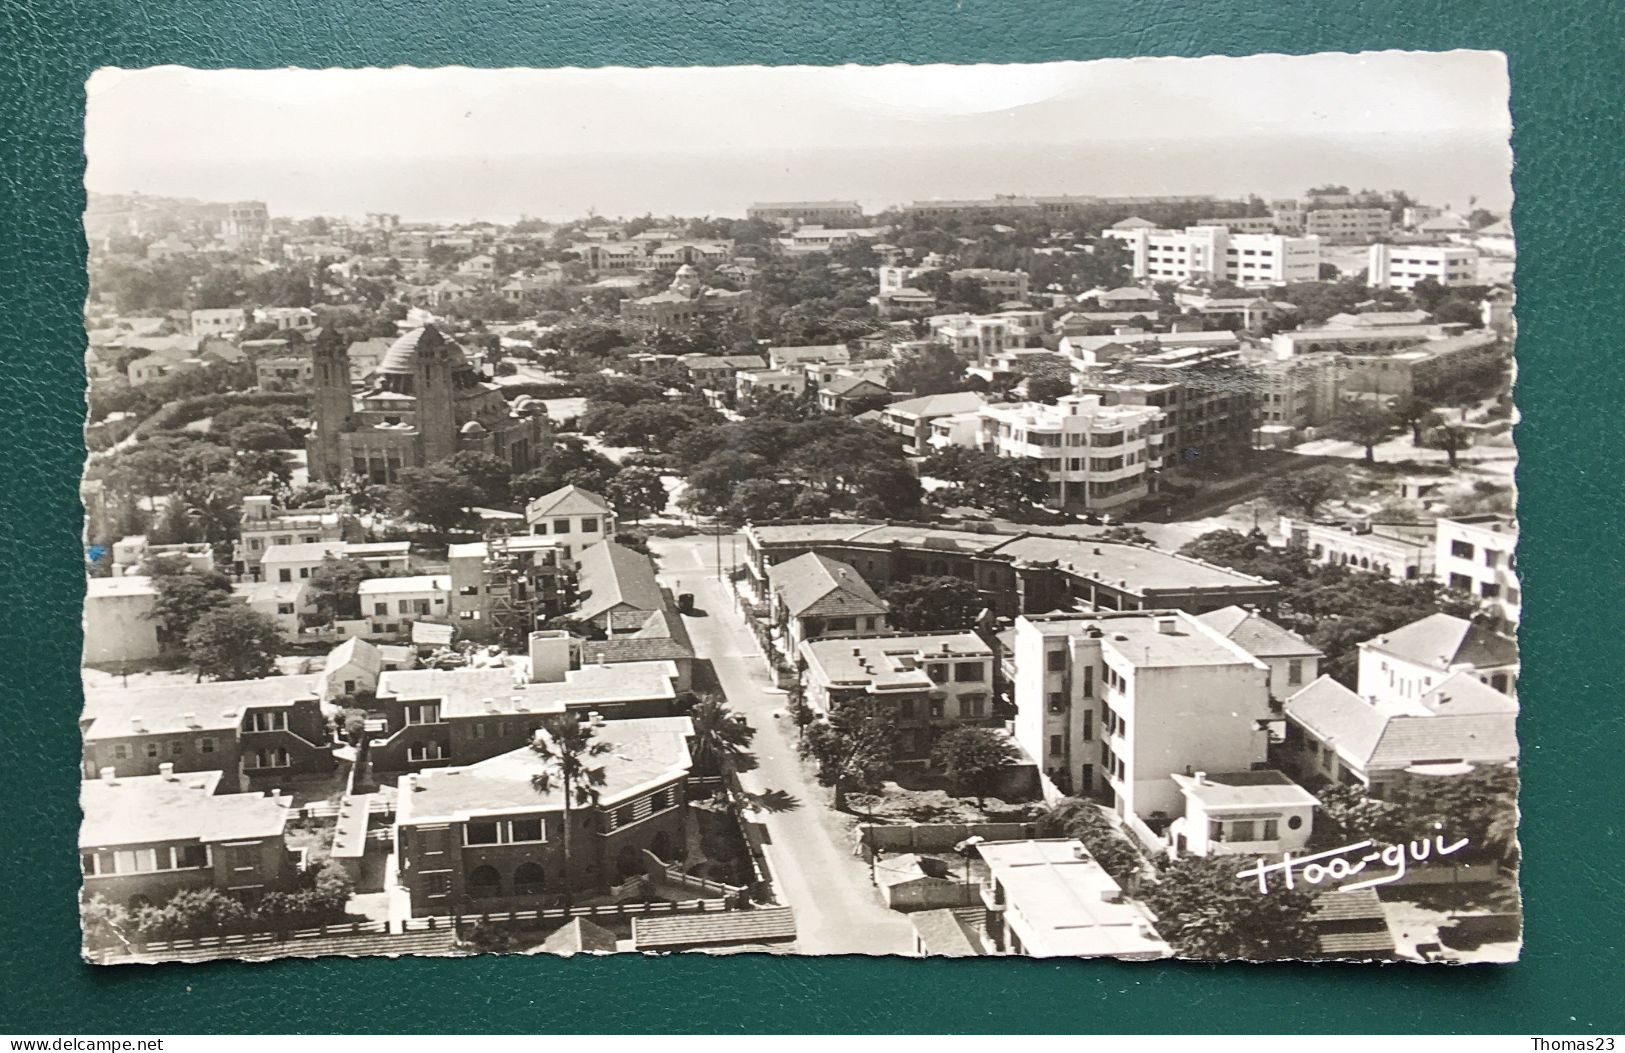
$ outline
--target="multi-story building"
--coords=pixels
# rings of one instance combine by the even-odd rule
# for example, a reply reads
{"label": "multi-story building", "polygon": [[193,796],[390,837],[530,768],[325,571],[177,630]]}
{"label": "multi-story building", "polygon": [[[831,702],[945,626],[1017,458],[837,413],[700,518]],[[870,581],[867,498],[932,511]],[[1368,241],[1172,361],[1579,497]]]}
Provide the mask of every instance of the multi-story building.
{"label": "multi-story building", "polygon": [[1254,657],[1264,662],[1269,670],[1269,691],[1272,701],[1279,704],[1319,677],[1319,663],[1325,656],[1317,647],[1250,608],[1233,606],[1197,615],[1200,620]]}
{"label": "multi-story building", "polygon": [[850,362],[852,352],[843,344],[828,345],[786,346],[768,347],[767,367],[775,371],[796,369],[805,364],[844,366]]}
{"label": "multi-story building", "polygon": [[1170,775],[1205,771],[1243,771],[1265,762],[1272,717],[1269,666],[1199,618],[1176,610],[1086,614],[1029,615],[1017,619],[1014,649],[1017,740],[1065,792],[1102,796],[1147,842],[1160,840],[1169,823],[1183,813],[1183,794]]}
{"label": "multi-story building", "polygon": [[234,583],[233,592],[252,610],[272,620],[285,640],[296,640],[306,620],[314,618],[317,610],[307,582],[250,581]]}
{"label": "multi-story building", "polygon": [[336,481],[350,474],[372,483],[394,483],[403,469],[438,463],[466,450],[488,453],[520,472],[534,466],[549,429],[544,407],[536,401],[510,406],[499,385],[481,380],[460,348],[431,325],[400,336],[384,357],[365,391],[351,394],[351,372],[343,337],[325,330],[312,342],[314,427],[307,442],[311,478],[320,481]]}
{"label": "multi-story building", "polygon": [[564,613],[572,597],[572,586],[559,540],[544,535],[520,534],[494,537],[490,540],[448,546],[448,573],[451,589],[450,616],[463,636],[484,641],[510,633],[527,633],[538,628],[542,622]]}
{"label": "multi-story building", "polygon": [[824,201],[760,202],[747,207],[747,218],[791,225],[807,224],[856,226],[865,219],[861,205],[855,201],[832,200]]}
{"label": "multi-story building", "polygon": [[144,575],[130,575],[88,579],[83,609],[84,646],[81,662],[86,666],[110,668],[157,658],[163,652],[158,623],[153,616],[158,591],[150,578]]}
{"label": "multi-story building", "polygon": [[795,228],[781,237],[774,239],[774,247],[781,253],[788,255],[803,255],[815,253],[826,253],[832,250],[879,239],[885,228],[833,228],[816,225],[806,225]]}
{"label": "multi-story building", "polygon": [[1439,612],[1360,644],[1357,686],[1359,697],[1397,706],[1412,705],[1449,677],[1466,672],[1501,694],[1516,699],[1519,665],[1516,639],[1464,619]]}
{"label": "multi-story building", "polygon": [[92,778],[106,768],[121,777],[157,774],[164,763],[177,772],[224,771],[224,788],[232,792],[275,785],[289,775],[329,773],[334,766],[327,723],[307,679],[274,677],[255,681],[229,681],[128,688],[114,686],[86,688],[86,703],[80,719],[85,777]]}
{"label": "multi-story building", "polygon": [[265,202],[243,201],[229,205],[223,232],[227,245],[238,250],[251,252],[257,251],[269,232],[269,214]]}
{"label": "multi-story building", "polygon": [[805,702],[820,714],[827,714],[836,704],[868,697],[894,707],[899,760],[928,760],[935,738],[947,729],[963,724],[987,724],[993,714],[994,652],[976,633],[967,632],[844,637],[803,642],[799,649]]}
{"label": "multi-story building", "polygon": [[467,668],[448,670],[416,669],[385,672],[379,676],[374,710],[383,716],[384,728],[371,742],[371,764],[380,771],[408,771],[449,764],[470,764],[526,745],[545,716],[569,713],[583,719],[595,713],[614,719],[671,715],[676,697],[677,667],[667,660],[570,667],[580,644],[567,634],[542,632],[531,637],[528,675],[525,667]]}
{"label": "multi-story building", "polygon": [[[687,779],[691,766],[692,723],[686,716],[592,722],[592,738],[612,748],[593,760],[602,776],[594,803],[566,808],[566,788],[555,779],[543,793],[533,779],[547,769],[548,761],[529,746],[529,740],[476,763],[401,776],[394,833],[398,881],[409,896],[412,916],[462,914],[530,909],[553,902],[567,886],[580,896],[646,873],[647,853],[669,863],[683,856],[687,833]],[[566,815],[572,823],[569,857],[564,851]]]}
{"label": "multi-story building", "polygon": [[412,626],[416,621],[447,622],[451,617],[451,579],[441,575],[415,575],[411,576],[367,579],[360,583],[357,592],[362,617],[368,621],[369,631],[376,635],[410,634]]}
{"label": "multi-story building", "polygon": [[532,535],[548,537],[564,561],[577,560],[583,550],[613,537],[616,529],[616,517],[612,506],[601,496],[574,485],[567,485],[528,502],[525,515]]}
{"label": "multi-story building", "polygon": [[1391,212],[1386,208],[1344,207],[1310,207],[1302,216],[1302,233],[1307,236],[1318,237],[1328,244],[1347,244],[1368,243],[1387,236],[1391,227]]}
{"label": "multi-story building", "polygon": [[1518,527],[1513,517],[1493,514],[1440,518],[1435,524],[1434,571],[1439,580],[1448,588],[1460,590],[1495,606],[1503,623],[1512,626],[1518,625],[1521,611],[1521,591],[1517,574],[1516,554]]}
{"label": "multi-story building", "polygon": [[805,373],[798,369],[768,369],[757,371],[742,371],[735,375],[735,402],[742,407],[749,407],[757,398],[777,396],[799,398],[806,389]]}
{"label": "multi-story building", "polygon": [[190,330],[192,335],[198,337],[211,336],[225,338],[235,336],[248,326],[248,311],[241,307],[229,308],[195,309],[190,312]]}
{"label": "multi-story building", "polygon": [[1516,732],[1517,702],[1481,682],[1471,671],[1451,673],[1420,694],[1407,699],[1362,696],[1325,676],[1286,701],[1282,752],[1301,778],[1361,787],[1373,797],[1382,798],[1396,785],[1417,778],[1438,778],[1464,774],[1480,766],[1499,766],[1515,763],[1519,753]]}
{"label": "multi-story building", "polygon": [[903,438],[905,453],[916,456],[924,456],[933,450],[930,443],[934,421],[972,413],[988,403],[987,394],[974,391],[964,391],[925,396],[888,404],[882,412],[881,425]]}
{"label": "multi-story building", "polygon": [[292,798],[251,794],[215,795],[222,776],[218,771],[181,775],[164,763],[161,773],[143,776],[120,775],[109,768],[81,784],[80,803],[84,817],[78,834],[85,899],[99,899],[131,909],[164,904],[180,891],[211,888],[249,899],[290,886],[295,874],[294,861],[283,838]]}
{"label": "multi-story building", "polygon": [[984,842],[976,847],[990,874],[980,890],[987,913],[987,933],[995,953],[1034,957],[1107,957],[1144,960],[1165,958],[1173,952],[1152,926],[1151,920],[1079,842],[1066,840]]}
{"label": "multi-story building", "polygon": [[1275,358],[1284,359],[1307,353],[1330,351],[1351,354],[1398,351],[1447,336],[1448,332],[1443,326],[1430,324],[1404,325],[1349,325],[1287,330],[1273,334],[1270,338],[1270,349]]}
{"label": "multi-story building", "polygon": [[1236,343],[1197,341],[1177,344],[1151,353],[1132,352],[1107,364],[1086,368],[1076,387],[1080,393],[1099,395],[1106,406],[1147,407],[1163,412],[1157,425],[1166,469],[1200,464],[1200,458],[1251,447],[1258,423],[1257,382]]}
{"label": "multi-story building", "polygon": [[991,268],[963,268],[949,272],[949,277],[954,281],[968,280],[979,283],[994,303],[1006,301],[1026,301],[1029,291],[1029,274],[1024,270],[1003,270]]}
{"label": "multi-story building", "polygon": [[1287,547],[1300,549],[1316,561],[1384,575],[1396,581],[1410,581],[1430,578],[1434,572],[1433,527],[1423,523],[1362,520],[1353,523],[1309,521],[1282,517],[1279,524],[1279,535]]}
{"label": "multi-story building", "polygon": [[1069,609],[1130,611],[1177,608],[1197,613],[1235,605],[1254,605],[1268,613],[1280,595],[1278,584],[1159,549],[1091,539],[892,523],[845,520],[764,523],[747,526],[744,590],[765,603],[772,568],[805,553],[817,553],[852,566],[874,590],[919,576],[954,577],[977,586],[986,606],[999,618]]}
{"label": "multi-story building", "polygon": [[1056,405],[1029,403],[986,405],[970,413],[940,418],[932,423],[932,447],[962,446],[984,450],[1008,458],[1035,461],[1043,468],[1048,488],[1046,503],[1060,509],[1105,512],[1128,508],[1151,492],[1151,478],[1162,462],[1162,410],[1148,407],[1103,405],[1101,395],[1063,396]]}
{"label": "multi-story building", "polygon": [[691,355],[679,359],[678,364],[697,388],[733,391],[736,375],[741,372],[767,369],[768,363],[761,355]]}
{"label": "multi-story building", "polygon": [[290,392],[308,390],[314,378],[315,366],[310,357],[305,355],[291,354],[258,357],[254,364],[257,387],[262,391]]}
{"label": "multi-story building", "polygon": [[1431,279],[1443,286],[1477,284],[1479,251],[1471,247],[1459,246],[1395,245],[1378,243],[1371,245],[1368,251],[1367,282],[1371,287],[1408,290],[1424,279]]}
{"label": "multi-story building", "polygon": [[338,541],[316,541],[290,544],[277,544],[266,548],[257,566],[250,569],[249,579],[283,583],[307,581],[327,559],[354,560],[381,574],[401,572],[409,568],[411,561],[411,541],[362,543]]}
{"label": "multi-story building", "polygon": [[1220,226],[1191,227],[1181,231],[1147,227],[1113,228],[1102,231],[1102,236],[1120,241],[1131,254],[1133,278],[1157,281],[1226,281],[1246,287],[1277,285],[1319,280],[1320,241],[1313,237],[1291,237],[1279,234],[1238,234]]}
{"label": "multi-story building", "polygon": [[887,629],[887,604],[852,566],[811,551],[766,568],[768,612],[787,656],[796,654],[803,642],[829,637],[869,634]]}

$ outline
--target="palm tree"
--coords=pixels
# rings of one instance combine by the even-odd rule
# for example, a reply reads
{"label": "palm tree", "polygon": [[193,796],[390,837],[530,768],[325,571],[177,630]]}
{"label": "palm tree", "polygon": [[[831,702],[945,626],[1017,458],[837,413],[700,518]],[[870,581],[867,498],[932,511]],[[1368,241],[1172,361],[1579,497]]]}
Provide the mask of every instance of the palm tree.
{"label": "palm tree", "polygon": [[590,759],[611,752],[612,744],[593,740],[593,727],[568,714],[545,717],[531,747],[544,765],[531,779],[532,788],[540,795],[550,795],[557,786],[563,798],[563,818],[564,894],[566,907],[573,906],[573,882],[571,876],[571,844],[574,807],[593,807],[599,802],[600,790],[607,782],[603,766],[591,766]]}
{"label": "palm tree", "polygon": [[694,728],[695,760],[705,771],[720,770],[721,758],[744,752],[752,743],[756,730],[748,724],[743,716],[733,713],[721,700],[709,699],[698,703],[690,713]]}

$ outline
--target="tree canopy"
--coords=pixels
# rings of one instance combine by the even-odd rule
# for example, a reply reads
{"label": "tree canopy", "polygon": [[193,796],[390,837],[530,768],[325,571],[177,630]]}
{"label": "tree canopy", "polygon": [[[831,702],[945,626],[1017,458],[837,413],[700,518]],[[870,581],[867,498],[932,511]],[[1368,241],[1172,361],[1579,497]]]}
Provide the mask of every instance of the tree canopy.
{"label": "tree canopy", "polygon": [[891,705],[869,697],[835,703],[826,719],[813,721],[805,727],[800,745],[802,755],[816,761],[818,782],[834,790],[836,809],[844,809],[847,790],[876,785],[891,769],[896,747],[895,713]]}
{"label": "tree canopy", "polygon": [[990,728],[968,725],[962,725],[950,729],[938,737],[932,747],[931,764],[963,792],[968,791],[976,795],[979,807],[983,804],[985,793],[992,777],[1018,759],[1019,753],[1009,739]]}
{"label": "tree canopy", "polygon": [[275,621],[236,600],[212,608],[198,618],[186,635],[187,656],[200,674],[217,680],[239,680],[263,677],[275,673],[275,659],[282,649],[282,638]]}
{"label": "tree canopy", "polygon": [[1238,880],[1237,874],[1246,868],[1249,860],[1242,856],[1220,855],[1208,858],[1185,856],[1166,866],[1144,897],[1157,919],[1157,929],[1177,954],[1184,957],[1265,961],[1298,958],[1314,954],[1318,948],[1316,934],[1310,918],[1314,908],[1314,893],[1306,888],[1275,887],[1262,895],[1252,882]]}
{"label": "tree canopy", "polygon": [[971,628],[986,604],[976,586],[959,578],[942,576],[909,579],[893,583],[882,595],[888,605],[888,622],[896,629],[926,632]]}

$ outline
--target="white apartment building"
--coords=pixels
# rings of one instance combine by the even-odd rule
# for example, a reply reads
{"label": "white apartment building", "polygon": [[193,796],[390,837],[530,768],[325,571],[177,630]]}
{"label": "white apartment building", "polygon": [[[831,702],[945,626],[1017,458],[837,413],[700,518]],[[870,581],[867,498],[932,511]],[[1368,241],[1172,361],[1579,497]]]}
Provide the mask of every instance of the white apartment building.
{"label": "white apartment building", "polygon": [[1517,626],[1521,611],[1521,592],[1517,575],[1516,554],[1518,527],[1511,517],[1491,514],[1438,519],[1435,525],[1434,571],[1438,579],[1449,588],[1461,590],[1495,605],[1506,625]]}
{"label": "white apartment building", "polygon": [[966,268],[949,272],[949,276],[953,281],[970,280],[979,282],[993,301],[1026,300],[1029,290],[1029,276],[1026,271],[985,268]]}
{"label": "white apartment building", "polygon": [[1371,245],[1368,251],[1368,284],[1374,288],[1410,289],[1421,280],[1430,278],[1445,286],[1477,283],[1479,253],[1475,248],[1460,246],[1392,245],[1378,243]]}
{"label": "white apartment building", "polygon": [[1369,242],[1388,235],[1391,225],[1391,214],[1387,208],[1314,208],[1303,215],[1303,233],[1307,236],[1317,236],[1327,243],[1350,243]]}
{"label": "white apartment building", "polygon": [[1290,237],[1276,234],[1234,233],[1222,226],[1191,226],[1181,231],[1157,228],[1107,229],[1101,235],[1121,241],[1132,255],[1134,279],[1157,281],[1227,281],[1247,287],[1277,285],[1318,280],[1321,241],[1314,237]]}
{"label": "white apartment building", "polygon": [[897,293],[909,287],[915,279],[933,268],[924,267],[888,265],[878,267],[878,293],[883,296]]}
{"label": "white apartment building", "polygon": [[1504,696],[1516,698],[1519,661],[1516,641],[1511,637],[1458,617],[1439,612],[1360,644],[1357,679],[1359,697],[1376,703],[1399,707],[1413,706],[1450,677],[1464,672]]}
{"label": "white apartment building", "polygon": [[428,618],[445,620],[449,615],[451,600],[450,577],[426,575],[406,577],[371,579],[361,582],[357,590],[362,617],[368,620],[370,631],[376,634],[391,634],[408,631],[412,621]]}
{"label": "white apartment building", "polygon": [[231,308],[206,308],[193,310],[190,314],[190,331],[193,336],[229,337],[237,334],[248,326],[248,310],[241,307]]}
{"label": "white apartment building", "polygon": [[1016,621],[1013,652],[1015,668],[1016,739],[1064,792],[1104,796],[1131,827],[1159,841],[1170,822],[1184,813],[1184,794],[1171,775],[1248,771],[1265,762],[1271,712],[1268,665],[1191,614],[1171,610],[1020,616]]}
{"label": "white apartment building", "polygon": [[982,367],[1008,349],[1039,346],[1045,329],[1044,312],[1014,310],[985,315],[949,314],[930,316],[929,323],[932,340],[948,344],[962,359],[970,359]]}
{"label": "white apartment building", "polygon": [[1162,451],[1160,428],[1165,414],[1159,409],[1141,406],[1104,406],[1100,395],[1074,395],[1061,398],[1057,405],[1026,403],[991,405],[932,421],[931,447],[960,446],[981,449],[1006,457],[1040,461],[1050,488],[1047,503],[1058,508],[1101,512],[1124,508],[1149,494],[1150,473],[1161,466]]}

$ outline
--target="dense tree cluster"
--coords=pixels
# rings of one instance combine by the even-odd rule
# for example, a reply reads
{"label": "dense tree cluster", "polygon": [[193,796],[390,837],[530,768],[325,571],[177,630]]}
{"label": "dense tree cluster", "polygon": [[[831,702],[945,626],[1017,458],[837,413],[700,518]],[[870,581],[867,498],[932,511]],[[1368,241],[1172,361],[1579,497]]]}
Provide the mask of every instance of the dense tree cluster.
{"label": "dense tree cluster", "polygon": [[1468,618],[1478,612],[1477,600],[1463,594],[1450,592],[1433,580],[1397,581],[1378,573],[1314,561],[1303,548],[1271,546],[1262,532],[1243,533],[1233,530],[1219,530],[1202,535],[1180,549],[1181,554],[1280,583],[1282,596],[1275,619],[1320,648],[1328,656],[1321,669],[1351,686],[1356,672],[1358,644],[1440,611]]}

